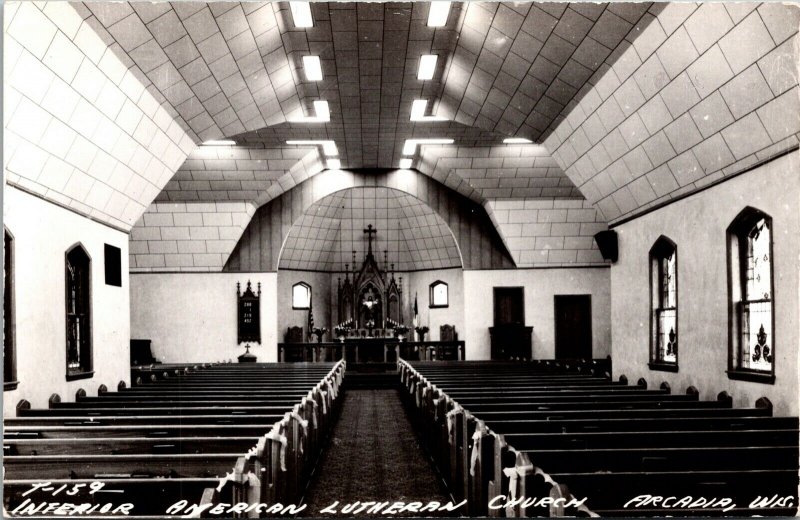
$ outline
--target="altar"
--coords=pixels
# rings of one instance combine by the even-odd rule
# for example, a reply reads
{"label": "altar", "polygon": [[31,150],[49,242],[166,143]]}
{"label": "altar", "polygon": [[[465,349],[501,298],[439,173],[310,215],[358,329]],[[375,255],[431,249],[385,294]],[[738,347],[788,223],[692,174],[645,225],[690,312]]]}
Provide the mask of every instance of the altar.
{"label": "altar", "polygon": [[367,337],[363,338],[347,338],[343,341],[327,342],[278,343],[278,358],[280,362],[334,362],[342,359],[352,364],[373,363],[395,363],[399,356],[407,361],[464,360],[464,351],[465,345],[463,341],[400,341],[396,338],[384,338]]}
{"label": "altar", "polygon": [[[345,360],[349,363],[393,363],[400,357],[410,360],[464,359],[464,342],[455,341],[406,341],[414,338],[414,328],[404,324],[403,276],[395,277],[394,264],[389,263],[387,250],[383,252],[383,266],[379,265],[373,253],[372,241],[377,231],[370,223],[363,231],[367,239],[367,251],[361,266],[357,267],[355,250],[352,264],[345,264],[344,277],[339,276],[331,300],[337,302],[335,318],[337,324],[331,331],[315,329],[319,334],[317,342],[303,341],[312,337],[312,320],[305,335],[300,327],[293,327],[288,331],[285,342],[278,344],[278,358],[280,362],[320,362]],[[326,333],[332,340],[325,342],[319,341]]]}

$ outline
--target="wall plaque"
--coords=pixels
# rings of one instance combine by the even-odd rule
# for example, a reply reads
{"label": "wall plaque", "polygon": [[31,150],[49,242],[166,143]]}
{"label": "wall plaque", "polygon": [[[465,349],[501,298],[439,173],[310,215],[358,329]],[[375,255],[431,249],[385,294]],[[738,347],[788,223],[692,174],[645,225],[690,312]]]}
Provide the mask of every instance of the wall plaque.
{"label": "wall plaque", "polygon": [[260,281],[257,285],[257,292],[253,293],[251,283],[248,279],[246,290],[242,293],[240,287],[240,283],[237,281],[238,313],[237,327],[238,333],[238,343],[249,342],[254,342],[261,343],[260,326]]}

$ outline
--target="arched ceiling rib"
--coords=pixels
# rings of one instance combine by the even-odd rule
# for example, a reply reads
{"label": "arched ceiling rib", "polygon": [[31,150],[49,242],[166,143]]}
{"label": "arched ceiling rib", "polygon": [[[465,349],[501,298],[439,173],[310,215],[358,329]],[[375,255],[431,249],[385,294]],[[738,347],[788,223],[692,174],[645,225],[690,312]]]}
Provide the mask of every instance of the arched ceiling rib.
{"label": "arched ceiling rib", "polygon": [[452,234],[443,220],[428,206],[417,198],[398,190],[384,187],[361,187],[336,192],[314,203],[294,224],[288,234],[281,253],[279,268],[324,271],[344,271],[348,263],[350,269],[359,267],[367,252],[367,241],[363,231],[369,223],[378,229],[373,241],[373,250],[377,261],[384,269],[384,257],[398,271],[407,271],[456,267],[461,267],[460,255]]}
{"label": "arched ceiling rib", "polygon": [[435,211],[447,224],[460,248],[464,267],[472,269],[514,267],[513,260],[482,206],[459,195],[431,178],[412,170],[376,171],[344,171],[326,170],[292,188],[258,209],[225,266],[226,271],[271,271],[277,269],[281,246],[292,227],[307,211],[317,201],[342,190],[353,188],[387,188],[400,191],[418,199]]}

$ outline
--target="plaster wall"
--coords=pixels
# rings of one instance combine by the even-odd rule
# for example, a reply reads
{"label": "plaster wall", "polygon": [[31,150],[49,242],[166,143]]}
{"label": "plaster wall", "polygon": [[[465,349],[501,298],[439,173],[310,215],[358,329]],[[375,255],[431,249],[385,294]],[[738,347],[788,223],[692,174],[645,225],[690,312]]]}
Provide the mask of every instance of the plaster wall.
{"label": "plaster wall", "polygon": [[592,357],[597,358],[605,357],[611,353],[611,335],[609,277],[609,268],[600,267],[596,268],[566,268],[499,270],[464,270],[464,306],[465,334],[459,336],[466,341],[466,358],[470,360],[490,359],[490,337],[488,328],[493,326],[493,287],[524,287],[525,324],[533,327],[533,357],[539,359],[553,359],[555,354],[555,330],[554,295],[591,294],[592,308]]}
{"label": "plaster wall", "polygon": [[131,338],[150,339],[154,356],[164,362],[212,362],[235,359],[246,350],[237,344],[237,308],[236,283],[241,282],[243,286],[250,280],[254,287],[261,282],[261,345],[255,345],[252,350],[260,362],[277,361],[277,273],[131,273],[131,285]]}
{"label": "plaster wall", "polygon": [[[17,380],[19,384],[16,390],[3,392],[4,416],[15,416],[15,407],[22,398],[28,400],[33,407],[46,408],[51,394],[56,393],[65,401],[74,401],[77,390],[82,387],[89,395],[96,395],[99,386],[103,384],[113,391],[121,380],[129,384],[129,306],[128,239],[126,234],[62,208],[54,204],[6,185],[3,195],[3,223],[13,236],[14,305]],[[94,375],[89,379],[66,381],[65,253],[76,243],[81,243],[91,257],[91,286],[93,361]],[[122,287],[105,285],[104,243],[121,249]]]}
{"label": "plaster wall", "polygon": [[[798,203],[800,196],[800,158],[793,153],[713,187],[616,227],[619,239],[619,261],[611,267],[611,276],[614,378],[624,373],[632,382],[643,376],[651,387],[656,387],[663,381],[667,381],[675,392],[683,392],[690,384],[699,389],[701,399],[715,399],[719,392],[726,391],[734,397],[734,406],[753,406],[756,399],[765,395],[774,404],[776,415],[798,414],[798,289],[800,281],[797,262],[800,255]],[[728,298],[726,228],[746,205],[770,214],[773,224],[773,267],[775,331],[770,343],[775,348],[776,380],[774,385],[728,379]],[[675,373],[652,371],[648,368],[650,294],[648,254],[653,244],[663,234],[676,243],[678,253],[679,371]]]}

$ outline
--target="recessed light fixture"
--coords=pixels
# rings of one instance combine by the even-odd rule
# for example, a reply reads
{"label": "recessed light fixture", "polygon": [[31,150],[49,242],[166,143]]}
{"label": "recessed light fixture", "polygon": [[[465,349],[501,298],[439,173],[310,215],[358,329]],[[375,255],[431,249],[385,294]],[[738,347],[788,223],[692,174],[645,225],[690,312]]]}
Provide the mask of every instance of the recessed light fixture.
{"label": "recessed light fixture", "polygon": [[338,148],[333,140],[289,140],[285,142],[290,145],[308,145],[321,146],[325,155],[329,157],[338,155]]}
{"label": "recessed light fixture", "polygon": [[306,116],[301,114],[298,116],[291,116],[287,118],[289,122],[308,123],[330,122],[330,111],[328,102],[323,100],[319,101],[314,101],[313,104],[315,111],[315,116]]}
{"label": "recessed light fixture", "polygon": [[441,27],[446,25],[449,13],[451,1],[432,1],[431,0],[427,25],[430,27]]}
{"label": "recessed light fixture", "polygon": [[341,161],[338,159],[327,159],[327,163],[328,169],[339,170],[341,169]]}
{"label": "recessed light fixture", "polygon": [[309,81],[321,81],[323,77],[320,60],[318,56],[303,56],[303,62],[306,79]]}
{"label": "recessed light fixture", "polygon": [[412,167],[413,161],[411,158],[401,158],[399,162],[399,168],[404,169],[409,169]]}
{"label": "recessed light fixture", "polygon": [[532,141],[528,139],[524,138],[516,137],[512,137],[514,138],[505,138],[502,143],[509,144],[528,144],[532,143]]}
{"label": "recessed light fixture", "polygon": [[310,3],[306,1],[291,1],[289,2],[295,27],[313,27],[313,20],[310,8]]}
{"label": "recessed light fixture", "polygon": [[412,121],[443,121],[447,119],[437,116],[425,116],[425,113],[427,105],[427,100],[414,100],[412,104],[410,119]]}
{"label": "recessed light fixture", "polygon": [[455,141],[453,139],[443,138],[422,138],[420,139],[407,139],[404,144],[402,152],[403,155],[414,155],[416,152],[417,145],[432,144],[451,144]]}
{"label": "recessed light fixture", "polygon": [[209,140],[202,143],[205,146],[231,146],[236,145],[236,142],[232,140]]}
{"label": "recessed light fixture", "polygon": [[436,55],[422,55],[420,58],[418,72],[418,76],[417,76],[419,80],[428,80],[432,79],[434,74],[437,62],[438,56]]}

